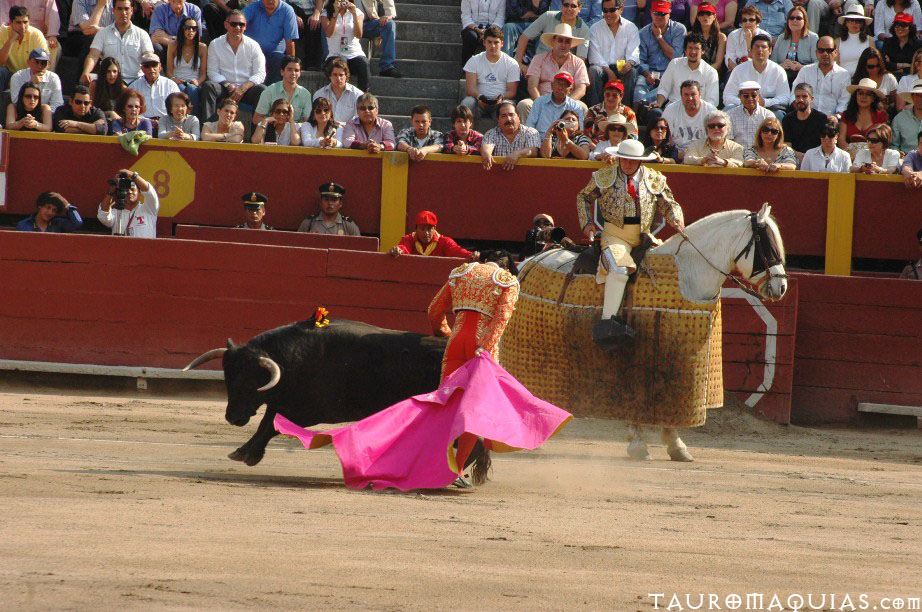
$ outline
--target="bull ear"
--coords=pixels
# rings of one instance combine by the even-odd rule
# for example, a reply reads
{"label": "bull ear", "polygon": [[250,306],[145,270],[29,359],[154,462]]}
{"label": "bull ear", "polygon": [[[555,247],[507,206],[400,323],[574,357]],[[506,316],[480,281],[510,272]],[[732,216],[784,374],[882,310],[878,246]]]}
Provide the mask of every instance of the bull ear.
{"label": "bull ear", "polygon": [[763,224],[770,214],[771,208],[769,204],[766,201],[761,208],[758,214],[758,221]]}
{"label": "bull ear", "polygon": [[228,350],[231,350],[235,348],[234,342],[233,342],[231,338],[228,338],[227,341],[226,346]]}

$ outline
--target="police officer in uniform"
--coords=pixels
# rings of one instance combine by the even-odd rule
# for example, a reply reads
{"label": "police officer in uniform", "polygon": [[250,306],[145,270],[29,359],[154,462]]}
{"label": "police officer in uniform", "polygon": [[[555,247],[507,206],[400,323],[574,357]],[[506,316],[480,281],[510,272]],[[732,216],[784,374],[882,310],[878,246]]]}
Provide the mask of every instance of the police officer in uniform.
{"label": "police officer in uniform", "polygon": [[265,215],[265,205],[269,199],[264,195],[257,192],[250,192],[242,196],[243,204],[247,221],[245,223],[235,226],[236,228],[273,230],[274,228],[264,223],[263,219]]}
{"label": "police officer in uniform", "polygon": [[334,182],[328,182],[319,186],[321,199],[319,212],[305,219],[298,228],[298,232],[356,236],[361,235],[359,228],[350,217],[342,215],[340,211],[343,205],[343,197],[346,190],[342,185]]}

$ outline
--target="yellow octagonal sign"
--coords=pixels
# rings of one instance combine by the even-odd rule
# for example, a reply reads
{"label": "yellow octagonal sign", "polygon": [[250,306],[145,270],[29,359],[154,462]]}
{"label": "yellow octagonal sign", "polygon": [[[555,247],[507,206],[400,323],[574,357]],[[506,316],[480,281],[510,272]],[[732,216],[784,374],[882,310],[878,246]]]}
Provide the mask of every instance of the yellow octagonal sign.
{"label": "yellow octagonal sign", "polygon": [[193,201],[195,192],[195,172],[188,164],[179,153],[171,151],[149,151],[141,157],[130,169],[140,174],[142,178],[150,182],[158,195],[160,206],[159,217],[173,217],[181,211]]}

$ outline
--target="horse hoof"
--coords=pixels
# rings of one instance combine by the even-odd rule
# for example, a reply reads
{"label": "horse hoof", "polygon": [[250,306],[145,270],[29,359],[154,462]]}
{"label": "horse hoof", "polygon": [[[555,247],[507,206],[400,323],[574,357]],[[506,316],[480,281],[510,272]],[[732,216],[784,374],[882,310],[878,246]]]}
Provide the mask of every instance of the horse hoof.
{"label": "horse hoof", "polygon": [[693,456],[684,448],[674,448],[672,449],[667,449],[669,456],[672,461],[685,462],[693,462],[694,460]]}
{"label": "horse hoof", "polygon": [[647,445],[641,442],[636,441],[632,441],[627,450],[629,457],[634,460],[653,460],[649,452]]}
{"label": "horse hoof", "polygon": [[238,461],[243,462],[246,457],[246,453],[243,449],[238,449],[227,455],[230,460]]}

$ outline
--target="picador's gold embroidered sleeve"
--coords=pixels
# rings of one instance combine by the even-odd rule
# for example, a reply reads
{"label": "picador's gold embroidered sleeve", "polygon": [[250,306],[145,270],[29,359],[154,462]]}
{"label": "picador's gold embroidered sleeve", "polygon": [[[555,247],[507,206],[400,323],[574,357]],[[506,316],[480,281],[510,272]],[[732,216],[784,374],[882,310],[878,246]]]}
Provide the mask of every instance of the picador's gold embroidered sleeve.
{"label": "picador's gold embroidered sleeve", "polygon": [[593,206],[596,200],[600,195],[600,191],[596,184],[594,178],[590,178],[588,184],[581,190],[577,196],[577,210],[579,218],[579,223],[581,229],[593,220]]}
{"label": "picador's gold embroidered sleeve", "polygon": [[681,207],[675,199],[668,185],[665,185],[661,193],[656,196],[657,208],[670,225],[674,225],[678,221],[684,225],[684,216]]}
{"label": "picador's gold embroidered sleeve", "polygon": [[451,329],[448,324],[446,316],[452,309],[452,298],[449,283],[445,283],[433,299],[428,308],[428,315],[434,335],[444,337],[451,335]]}

